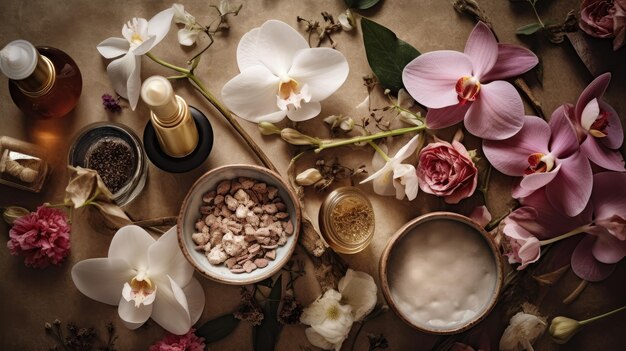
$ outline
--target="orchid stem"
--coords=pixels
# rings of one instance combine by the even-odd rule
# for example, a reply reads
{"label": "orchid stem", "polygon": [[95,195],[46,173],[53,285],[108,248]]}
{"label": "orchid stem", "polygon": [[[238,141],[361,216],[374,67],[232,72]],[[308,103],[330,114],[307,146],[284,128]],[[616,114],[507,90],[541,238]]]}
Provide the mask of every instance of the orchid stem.
{"label": "orchid stem", "polygon": [[354,144],[354,143],[367,142],[378,139],[390,136],[395,136],[404,134],[410,132],[417,132],[422,131],[426,129],[426,125],[422,125],[413,127],[403,128],[382,132],[376,133],[371,135],[354,137],[352,138],[335,141],[321,141],[318,146],[318,148],[314,152],[318,153],[323,150],[330,148]]}
{"label": "orchid stem", "polygon": [[544,246],[553,243],[570,237],[578,234],[586,232],[588,229],[592,228],[592,224],[588,224],[576,228],[566,233],[556,237],[550,239],[544,240],[539,241],[540,246]]}
{"label": "orchid stem", "polygon": [[155,56],[150,52],[149,52],[145,55],[157,63],[163,66],[187,75],[191,73],[190,70],[174,65],[171,64],[160,59]]}
{"label": "orchid stem", "polygon": [[390,160],[390,158],[388,156],[377,144],[370,140],[369,142],[368,140],[368,144],[374,148],[377,153],[387,162],[391,161]]}
{"label": "orchid stem", "polygon": [[598,316],[590,318],[586,320],[580,321],[580,325],[584,325],[592,323],[598,320],[620,312],[626,310],[626,306],[621,307],[614,310]]}
{"label": "orchid stem", "polygon": [[534,13],[538,21],[542,28],[545,27],[545,26],[540,17],[536,9],[535,5],[535,1],[531,1],[529,0],[529,4],[530,3]]}

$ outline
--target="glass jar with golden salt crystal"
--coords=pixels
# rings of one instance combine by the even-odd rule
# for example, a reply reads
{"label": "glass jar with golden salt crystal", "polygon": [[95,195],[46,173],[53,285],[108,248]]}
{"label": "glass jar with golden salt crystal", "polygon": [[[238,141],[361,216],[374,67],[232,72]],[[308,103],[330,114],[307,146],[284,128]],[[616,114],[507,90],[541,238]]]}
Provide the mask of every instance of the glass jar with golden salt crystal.
{"label": "glass jar with golden salt crystal", "polygon": [[362,251],[371,241],[373,237],[375,226],[374,214],[372,206],[370,202],[364,193],[356,187],[343,187],[335,190],[328,195],[322,204],[319,215],[319,225],[324,238],[332,248],[339,253],[352,254]]}

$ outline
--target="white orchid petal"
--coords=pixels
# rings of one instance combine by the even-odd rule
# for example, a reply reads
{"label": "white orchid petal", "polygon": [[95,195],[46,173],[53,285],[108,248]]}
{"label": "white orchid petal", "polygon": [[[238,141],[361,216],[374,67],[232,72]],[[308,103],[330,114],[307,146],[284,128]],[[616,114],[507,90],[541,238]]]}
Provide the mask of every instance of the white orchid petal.
{"label": "white orchid petal", "polygon": [[257,57],[257,44],[258,36],[260,32],[260,28],[256,28],[243,35],[238,45],[237,50],[237,61],[240,72],[241,72],[250,67],[256,65],[260,65],[261,63]]}
{"label": "white orchid petal", "polygon": [[307,42],[295,29],[283,22],[275,20],[269,20],[262,25],[257,40],[257,47],[256,47],[258,58],[273,74],[279,77],[285,76],[290,69],[294,58],[298,50],[310,48]]}
{"label": "white orchid petal", "polygon": [[97,45],[97,49],[102,56],[108,59],[112,59],[126,54],[131,46],[128,41],[122,38],[111,37],[106,39]]}
{"label": "white orchid petal", "polygon": [[302,85],[308,85],[311,93],[311,101],[322,101],[334,93],[345,81],[349,72],[349,67],[345,56],[339,51],[329,48],[311,48],[298,51],[293,59],[293,64],[287,75]]}
{"label": "white orchid petal", "polygon": [[354,320],[359,321],[373,310],[377,300],[377,288],[372,276],[364,272],[356,271],[348,269],[347,274],[338,282],[338,289],[342,296],[343,302],[348,303],[352,308]]}
{"label": "white orchid petal", "polygon": [[[257,65],[248,68],[225,84],[222,90],[222,97],[224,102],[230,110],[240,117],[256,123],[260,121],[259,116],[264,116],[280,112],[276,102],[276,98],[278,91],[279,79],[275,76],[264,66]],[[285,116],[286,112],[280,111]]]}
{"label": "white orchid petal", "polygon": [[148,21],[143,18],[132,18],[128,23],[124,24],[122,30],[122,34],[125,39],[130,43],[134,41],[133,37],[135,34],[139,36],[141,40],[145,40],[148,35]]}
{"label": "white orchid petal", "polygon": [[[416,171],[414,166],[406,164],[397,164],[394,168],[393,175],[394,181],[394,186],[396,190],[396,198],[400,200],[404,198],[405,194],[409,197],[409,200],[413,200],[417,194],[417,191],[414,189],[411,189],[411,193],[407,192],[405,185],[407,182],[413,182],[417,183],[417,176]],[[412,177],[415,180],[411,180]],[[415,190],[414,194],[412,193]]]}
{"label": "white orchid petal", "polygon": [[134,275],[133,271],[125,260],[112,258],[94,258],[81,261],[74,265],[71,272],[72,280],[79,291],[88,297],[97,301],[111,305],[118,305],[124,284],[131,279]]}
{"label": "white orchid petal", "polygon": [[172,19],[174,15],[174,11],[171,7],[167,9],[162,11],[157,14],[148,21],[148,34],[156,37],[153,47],[159,43],[167,34],[171,26]]}
{"label": "white orchid petal", "polygon": [[399,106],[405,109],[408,109],[414,106],[415,102],[415,101],[407,91],[403,88],[401,88],[398,92],[398,98],[397,102]]}
{"label": "white orchid petal", "polygon": [[185,258],[180,249],[178,243],[176,227],[174,226],[160,237],[154,244],[147,249],[147,256],[148,265],[150,270],[149,274],[152,276],[160,276],[169,275],[179,286],[183,287],[187,285],[191,279],[194,271],[193,268]]}
{"label": "white orchid petal", "polygon": [[188,332],[192,325],[190,315],[187,304],[183,306],[177,299],[172,287],[176,285],[174,281],[166,278],[167,282],[157,283],[158,289],[157,297],[153,305],[152,319],[162,327],[171,333],[178,335],[182,335]]}
{"label": "white orchid petal", "polygon": [[418,146],[420,141],[420,134],[417,134],[405,145],[394,155],[394,160],[402,161],[403,160],[409,157],[414,153]]}
{"label": "white orchid petal", "polygon": [[390,169],[383,174],[375,179],[372,184],[374,192],[379,195],[386,196],[391,196],[396,194],[393,179],[393,173],[391,169]]}
{"label": "white orchid petal", "polygon": [[188,284],[183,289],[184,293],[185,293],[190,313],[190,318],[191,324],[195,324],[200,318],[204,310],[205,302],[205,297],[204,290],[196,278],[192,278]]}
{"label": "white orchid petal", "polygon": [[407,197],[410,202],[415,199],[418,193],[419,189],[419,180],[415,171],[415,169],[412,174],[405,175],[402,179],[402,183],[404,186],[404,190]]}
{"label": "white orchid petal", "polygon": [[582,112],[581,117],[581,125],[587,132],[591,127],[591,126],[596,120],[600,114],[600,108],[597,99],[592,99],[585,107]]}
{"label": "white orchid petal", "polygon": [[309,327],[309,328],[305,329],[305,334],[308,340],[313,346],[326,350],[330,350],[334,348],[334,345],[326,340],[324,337],[317,333],[314,329]]}
{"label": "white orchid petal", "polygon": [[142,304],[136,307],[134,301],[126,301],[123,297],[119,302],[118,313],[127,328],[131,329],[135,329],[139,327],[145,323],[149,319],[152,312],[153,306],[152,304]]}
{"label": "white orchid petal", "polygon": [[155,239],[150,236],[145,230],[140,227],[134,225],[130,225],[121,228],[117,231],[112,240],[109,248],[108,255],[109,259],[121,259],[127,262],[129,266],[136,270],[147,270],[149,261],[147,253],[150,246],[155,243]]}
{"label": "white orchid petal", "polygon": [[318,102],[302,102],[300,109],[290,109],[286,111],[287,115],[290,120],[298,122],[308,120],[318,115],[321,111],[321,104]]}
{"label": "white orchid petal", "polygon": [[115,91],[121,96],[129,100],[132,110],[134,110],[138,101],[141,83],[139,75],[140,71],[140,57],[136,56],[131,52],[129,52],[123,57],[113,61],[107,66],[107,73]]}
{"label": "white orchid petal", "polygon": [[389,162],[386,162],[384,166],[368,177],[360,182],[360,184],[363,184],[370,181],[380,177],[384,174],[388,172],[391,173],[393,169],[393,164]]}
{"label": "white orchid petal", "polygon": [[177,37],[178,35],[178,42],[182,45],[186,46],[190,46],[194,45],[198,37],[199,33],[199,31],[195,30],[190,30],[186,28],[183,28],[178,31]]}
{"label": "white orchid petal", "polygon": [[148,52],[156,45],[156,37],[154,36],[150,36],[137,46],[131,49],[132,53],[137,56],[145,55]]}

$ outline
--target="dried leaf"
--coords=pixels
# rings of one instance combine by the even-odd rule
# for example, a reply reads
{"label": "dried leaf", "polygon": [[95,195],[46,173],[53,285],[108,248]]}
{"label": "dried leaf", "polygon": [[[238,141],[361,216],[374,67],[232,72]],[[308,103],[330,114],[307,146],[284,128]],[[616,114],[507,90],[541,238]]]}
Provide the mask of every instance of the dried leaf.
{"label": "dried leaf", "polygon": [[115,230],[127,225],[131,224],[132,222],[121,208],[115,204],[111,203],[97,202],[89,204],[92,205],[88,207],[93,214],[97,214],[103,225],[105,225],[107,228]]}
{"label": "dried leaf", "polygon": [[113,196],[110,191],[109,191],[96,171],[79,167],[68,166],[70,173],[70,180],[66,188],[66,192],[65,203],[72,204],[76,208],[83,207],[88,200],[95,201],[112,202]]}
{"label": "dried leaf", "polygon": [[566,265],[554,271],[537,276],[533,276],[534,279],[540,284],[544,286],[551,286],[555,284],[563,275],[570,267],[570,265]]}

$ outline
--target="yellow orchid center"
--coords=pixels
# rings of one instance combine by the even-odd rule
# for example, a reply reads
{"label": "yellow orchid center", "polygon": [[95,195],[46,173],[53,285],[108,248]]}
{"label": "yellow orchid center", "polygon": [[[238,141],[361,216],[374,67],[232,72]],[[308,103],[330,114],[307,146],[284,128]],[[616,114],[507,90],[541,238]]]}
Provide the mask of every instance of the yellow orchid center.
{"label": "yellow orchid center", "polygon": [[463,105],[470,101],[470,102],[475,101],[480,90],[481,85],[479,81],[476,77],[463,76],[457,81],[456,86],[456,90],[460,104]]}
{"label": "yellow orchid center", "polygon": [[131,279],[130,283],[126,283],[123,290],[122,294],[124,298],[128,301],[134,301],[135,307],[139,307],[143,304],[147,305],[152,303],[154,300],[156,290],[156,286],[152,282],[151,280],[142,273],[138,274],[138,275]]}
{"label": "yellow orchid center", "polygon": [[143,40],[140,34],[136,32],[135,32],[132,34],[131,41],[133,44],[140,44],[144,41]]}
{"label": "yellow orchid center", "polygon": [[549,154],[548,155],[541,153],[533,153],[528,158],[528,162],[529,166],[527,168],[524,172],[525,176],[526,175],[537,173],[543,173],[551,171],[554,167],[555,160],[553,156]]}
{"label": "yellow orchid center", "polygon": [[301,101],[309,102],[311,98],[311,94],[309,93],[307,83],[301,86],[297,81],[289,77],[285,76],[280,79],[277,95],[277,105],[282,111],[293,110],[297,110],[301,108]]}

